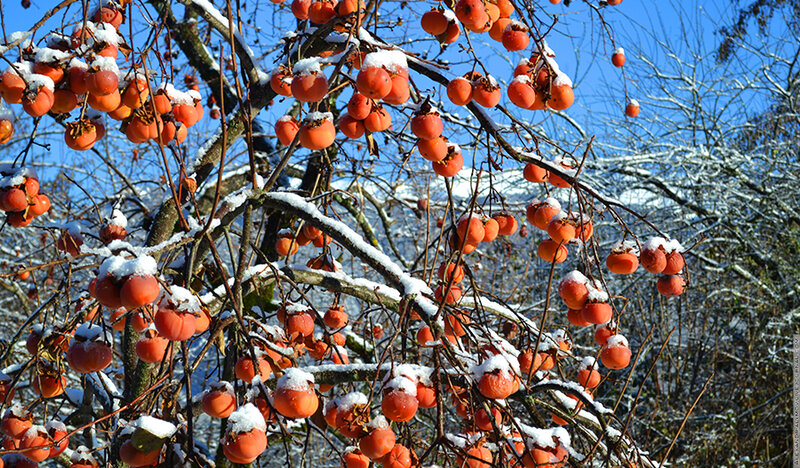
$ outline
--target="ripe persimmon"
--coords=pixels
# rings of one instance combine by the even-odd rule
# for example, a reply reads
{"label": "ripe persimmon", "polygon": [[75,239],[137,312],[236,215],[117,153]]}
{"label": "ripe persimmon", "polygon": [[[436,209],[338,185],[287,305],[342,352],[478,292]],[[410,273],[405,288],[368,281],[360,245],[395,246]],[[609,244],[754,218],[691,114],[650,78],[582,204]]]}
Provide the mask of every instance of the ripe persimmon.
{"label": "ripe persimmon", "polygon": [[23,110],[29,115],[33,117],[39,117],[50,111],[54,103],[54,94],[52,90],[45,86],[41,86],[33,93],[29,94],[24,94],[22,97],[22,102]]}
{"label": "ripe persimmon", "polygon": [[165,338],[172,341],[183,341],[188,339],[194,334],[196,327],[196,318],[194,314],[188,311],[180,311],[167,304],[162,303],[159,307],[154,318],[154,324],[159,333]]}
{"label": "ripe persimmon", "polygon": [[93,71],[91,70],[85,75],[85,85],[89,94],[97,96],[104,96],[118,91],[119,81],[118,75],[114,71],[110,70],[101,69]]}
{"label": "ripe persimmon", "polygon": [[571,309],[581,310],[588,300],[589,292],[585,282],[586,278],[576,272],[578,274],[569,274],[560,281],[558,287],[558,293],[566,305]]}
{"label": "ripe persimmon", "polygon": [[485,9],[484,3],[480,0],[458,0],[456,3],[454,8],[456,16],[459,20],[466,25],[476,25],[488,21],[489,19]]}
{"label": "ripe persimmon", "polygon": [[661,273],[665,275],[675,275],[681,272],[685,265],[685,260],[682,254],[676,250],[666,254],[666,265]]}
{"label": "ripe persimmon", "polygon": [[443,124],[438,112],[429,112],[427,113],[417,113],[411,120],[410,126],[412,133],[421,139],[426,140],[434,139],[441,136],[443,131]]}
{"label": "ripe persimmon", "polygon": [[359,441],[359,448],[363,454],[373,461],[377,461],[390,452],[396,443],[396,438],[394,432],[388,426],[384,427],[376,427],[371,429],[368,434],[362,437]]}
{"label": "ripe persimmon", "polygon": [[153,302],[158,298],[160,291],[160,287],[155,277],[151,275],[133,275],[127,278],[120,289],[120,299],[123,305],[129,310],[131,310]]}
{"label": "ripe persimmon", "polygon": [[311,0],[293,0],[291,7],[291,11],[295,17],[301,20],[308,19],[309,8],[311,4]]}
{"label": "ripe persimmon", "polygon": [[132,467],[138,467],[151,466],[155,465],[159,458],[161,450],[161,447],[158,448],[149,452],[142,452],[137,449],[129,439],[120,446],[119,456],[121,460]]}
{"label": "ripe persimmon", "polygon": [[512,235],[516,232],[518,227],[518,223],[515,217],[509,214],[501,214],[493,216],[498,224],[498,234],[506,236]]}
{"label": "ripe persimmon", "polygon": [[547,231],[552,240],[558,243],[566,243],[575,238],[577,233],[577,226],[573,219],[567,216],[562,215],[556,215],[552,217],[547,226]]}
{"label": "ripe persimmon", "polygon": [[443,177],[453,177],[463,168],[463,156],[460,148],[456,145],[448,144],[448,155],[441,161],[433,162],[432,166],[435,173]]}
{"label": "ripe persimmon", "polygon": [[600,324],[608,322],[613,317],[613,311],[611,305],[606,302],[596,302],[588,301],[581,310],[581,315],[584,320],[592,324]]}
{"label": "ripe persimmon", "polygon": [[275,93],[281,96],[292,96],[291,86],[292,80],[291,71],[282,65],[272,71],[270,78],[270,87]]}
{"label": "ripe persimmon", "polygon": [[214,418],[227,418],[236,408],[236,397],[230,384],[226,382],[210,383],[210,388],[204,392],[201,401],[201,407],[205,413]]}
{"label": "ripe persimmon", "polygon": [[365,132],[365,127],[363,122],[354,118],[347,114],[345,114],[340,118],[339,123],[339,129],[343,134],[349,138],[354,139],[360,138]]}
{"label": "ripe persimmon", "polygon": [[45,460],[49,457],[52,441],[43,426],[34,426],[25,433],[20,441],[19,446],[23,455],[34,462],[41,462]]}
{"label": "ripe persimmon", "polygon": [[662,296],[669,297],[674,297],[679,296],[684,293],[686,287],[686,283],[683,277],[679,275],[666,275],[660,277],[657,281],[657,289]]}
{"label": "ripe persimmon", "polygon": [[331,0],[314,0],[309,6],[308,13],[308,17],[311,22],[315,24],[324,24],[328,22],[336,16],[335,3]]}
{"label": "ripe persimmon", "polygon": [[293,255],[297,252],[299,247],[297,242],[294,238],[290,237],[279,237],[276,242],[275,246],[275,250],[277,254],[281,257],[285,257],[289,255]]}
{"label": "ripe persimmon", "polygon": [[639,259],[632,252],[611,252],[606,259],[606,266],[612,273],[621,274],[632,274],[638,269],[639,263]]}
{"label": "ripe persimmon", "polygon": [[[495,408],[490,408],[490,412],[487,412],[484,408],[479,408],[474,415],[474,423],[477,428],[484,431],[489,431],[493,430],[495,424],[499,428],[502,421],[502,414]],[[494,420],[494,425],[492,423]]]}
{"label": "ripe persimmon", "polygon": [[54,91],[54,100],[51,109],[52,113],[69,113],[78,106],[78,102],[77,97],[74,93],[67,89],[58,89]]}
{"label": "ripe persimmon", "polygon": [[480,378],[477,386],[480,393],[485,397],[491,399],[504,399],[511,395],[514,391],[514,380],[511,375],[498,369],[491,372],[484,373]]}
{"label": "ripe persimmon", "polygon": [[417,145],[420,154],[427,160],[434,162],[442,161],[446,158],[448,151],[447,141],[442,137],[434,137],[436,138],[418,140]]}
{"label": "ripe persimmon", "polygon": [[[234,366],[234,372],[237,378],[246,382],[251,382],[256,375],[252,360],[249,355],[242,355],[237,361]],[[258,373],[262,380],[267,378],[271,375],[272,370],[267,360],[260,356],[257,356]]]}
{"label": "ripe persimmon", "polygon": [[312,114],[308,117],[304,121],[299,131],[300,144],[307,149],[316,150],[324,149],[330,146],[335,140],[336,130],[329,116]]}
{"label": "ripe persimmon", "polygon": [[113,358],[113,353],[109,345],[101,341],[92,341],[76,336],[66,353],[67,360],[71,368],[79,373],[89,373],[99,371],[109,366]]}
{"label": "ripe persimmon", "polygon": [[45,368],[34,374],[31,380],[31,386],[35,393],[44,398],[51,398],[60,395],[64,393],[67,385],[67,381],[65,376],[61,374],[56,370],[51,368]]}
{"label": "ripe persimmon", "polygon": [[600,357],[604,366],[613,369],[621,369],[627,367],[630,362],[631,356],[631,351],[625,338],[621,335],[614,335],[609,337],[605,346],[601,352]]}
{"label": "ripe persimmon", "polygon": [[504,30],[501,39],[504,47],[509,51],[517,51],[526,49],[528,47],[530,39],[529,34],[529,29],[523,24],[515,21],[511,21]]}
{"label": "ripe persimmon", "polygon": [[473,88],[472,83],[465,78],[461,77],[457,77],[449,82],[446,89],[448,97],[454,105],[462,106],[466,105],[473,100]]}
{"label": "ripe persimmon", "polygon": [[410,97],[410,92],[408,74],[407,69],[399,73],[390,73],[391,79],[391,89],[389,93],[383,97],[383,101],[389,104],[396,105],[401,105],[407,102]]}
{"label": "ripe persimmon", "polygon": [[499,102],[501,98],[501,91],[499,85],[492,77],[488,76],[479,79],[473,82],[472,99],[483,107],[490,108],[495,107]]}
{"label": "ripe persimmon", "polygon": [[484,226],[479,217],[472,215],[462,218],[457,225],[457,232],[460,239],[466,239],[467,243],[477,244],[477,243],[481,242],[485,235]]}
{"label": "ripe persimmon", "polygon": [[584,327],[592,324],[584,319],[582,313],[582,309],[580,310],[572,309],[568,309],[567,318],[570,324],[580,327]]}
{"label": "ripe persimmon", "polygon": [[559,83],[558,78],[550,88],[550,99],[546,101],[548,106],[553,109],[559,111],[565,110],[571,106],[574,102],[574,92],[571,84],[563,83]]}
{"label": "ripe persimmon", "polygon": [[401,444],[395,444],[390,451],[378,461],[382,464],[383,468],[411,468],[412,464],[412,456],[410,450]]}
{"label": "ripe persimmon", "polygon": [[484,236],[481,242],[487,243],[495,240],[499,232],[499,224],[493,218],[489,218],[484,221]]}
{"label": "ripe persimmon", "polygon": [[445,32],[441,34],[436,36],[437,40],[442,44],[449,44],[455,42],[459,37],[461,31],[458,22],[454,20],[450,20],[448,24],[447,28]]}
{"label": "ripe persimmon", "polygon": [[391,78],[389,73],[385,68],[374,66],[362,67],[357,76],[356,85],[359,93],[369,98],[377,100],[382,98],[388,94],[392,88]]}
{"label": "ripe persimmon", "polygon": [[529,204],[526,210],[526,217],[528,221],[536,227],[542,230],[547,230],[548,224],[555,215],[561,211],[561,207],[554,201],[547,200],[543,202],[536,201]]}
{"label": "ripe persimmon", "polygon": [[87,99],[87,103],[91,108],[101,112],[112,112],[117,109],[118,109],[121,104],[121,97],[118,91],[116,89],[109,93],[104,95],[92,94],[88,94]]}
{"label": "ripe persimmon", "polygon": [[344,306],[333,306],[328,309],[324,315],[323,320],[326,326],[334,330],[340,329],[344,327],[348,324],[349,320],[348,315],[344,310]]}
{"label": "ripe persimmon", "polygon": [[551,239],[545,239],[537,246],[537,253],[544,261],[551,263],[563,263],[566,259],[568,255],[568,251],[565,246]]}
{"label": "ripe persimmon", "polygon": [[368,468],[370,462],[369,458],[358,449],[356,449],[349,451],[342,456],[342,464],[343,468]]}
{"label": "ripe persimmon", "polygon": [[382,411],[386,418],[392,421],[402,422],[410,420],[416,414],[418,407],[418,403],[415,394],[407,392],[401,387],[384,393],[381,404]]}
{"label": "ripe persimmon", "polygon": [[157,363],[161,362],[167,352],[169,344],[169,340],[159,335],[156,329],[147,328],[141,335],[135,346],[136,353],[139,359],[148,363]]}
{"label": "ripe persimmon", "polygon": [[275,127],[275,131],[280,143],[286,146],[290,145],[299,131],[300,129],[300,124],[292,115],[286,115],[277,120]]}
{"label": "ripe persimmon", "polygon": [[277,388],[273,395],[274,407],[279,413],[288,418],[297,419],[307,418],[315,413],[319,405],[319,401],[313,386],[313,381],[306,381],[302,371],[290,372],[296,368],[291,368],[279,379]]}
{"label": "ripe persimmon", "polygon": [[465,451],[466,456],[464,459],[460,456],[457,457],[457,466],[467,468],[491,468],[493,457],[491,451],[481,444],[480,445],[474,446]]}
{"label": "ripe persimmon", "polygon": [[363,121],[365,129],[373,133],[387,130],[391,128],[391,117],[387,110],[382,106],[378,105],[373,107],[371,111]]}
{"label": "ripe persimmon", "polygon": [[446,32],[448,25],[448,20],[441,9],[432,9],[421,16],[421,26],[423,30],[432,35],[437,36]]}
{"label": "ripe persimmon", "polygon": [[0,80],[0,95],[7,103],[21,103],[23,94],[25,90],[26,86],[25,82],[12,68],[4,72]]}
{"label": "ripe persimmon", "polygon": [[611,59],[612,63],[616,67],[622,67],[625,63],[625,56],[623,48],[617,48],[612,55]]}
{"label": "ripe persimmon", "polygon": [[292,80],[291,87],[292,95],[298,100],[304,102],[319,102],[324,98],[328,91],[328,84],[326,76],[321,72],[314,72],[295,75]]}
{"label": "ripe persimmon", "polygon": [[628,117],[633,118],[637,117],[638,116],[640,111],[640,107],[638,101],[636,100],[631,100],[626,106],[625,112]]}
{"label": "ripe persimmon", "polygon": [[136,109],[144,105],[150,93],[148,82],[143,79],[135,78],[126,87],[121,96],[122,104],[132,109]]}
{"label": "ripe persimmon", "polygon": [[64,141],[68,147],[78,151],[84,151],[90,149],[94,144],[97,139],[97,133],[95,130],[95,126],[89,120],[86,119],[75,122],[68,122],[66,125],[66,130],[64,133]]}
{"label": "ripe persimmon", "polygon": [[370,113],[372,109],[372,101],[361,93],[355,92],[351,97],[347,105],[347,113],[353,118],[357,120],[364,120]]}
{"label": "ripe persimmon", "polygon": [[597,387],[600,383],[601,379],[601,376],[597,369],[596,365],[592,364],[593,365],[584,366],[582,365],[578,372],[577,377],[577,382],[585,388],[590,389]]}
{"label": "ripe persimmon", "polygon": [[648,272],[656,274],[662,273],[667,266],[667,261],[666,254],[663,247],[650,245],[645,244],[640,253],[639,259],[642,265]]}

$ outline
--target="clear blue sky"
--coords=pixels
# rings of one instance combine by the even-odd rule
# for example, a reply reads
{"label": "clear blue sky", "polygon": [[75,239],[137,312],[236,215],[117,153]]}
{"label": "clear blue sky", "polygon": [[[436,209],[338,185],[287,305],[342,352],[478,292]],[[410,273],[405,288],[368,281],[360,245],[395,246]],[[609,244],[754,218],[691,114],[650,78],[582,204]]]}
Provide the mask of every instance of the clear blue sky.
{"label": "clear blue sky", "polygon": [[[602,9],[605,19],[615,38],[615,44],[628,50],[628,61],[625,68],[630,80],[628,90],[632,98],[640,98],[632,86],[637,81],[637,62],[632,52],[637,48],[652,56],[664,55],[657,40],[673,45],[679,55],[689,53],[684,37],[694,41],[692,47],[705,53],[714,49],[719,40],[714,32],[723,24],[728,24],[736,17],[735,2],[728,0],[659,1],[625,0],[620,5]],[[625,101],[620,70],[609,64],[613,47],[597,17],[584,2],[575,0],[570,7],[540,2],[546,14],[540,18],[550,22],[550,14],[557,14],[559,24],[549,38],[549,44],[555,50],[561,69],[571,76],[576,85],[576,104],[566,112],[593,133],[603,130],[591,127],[597,122],[596,113],[621,114]],[[259,0],[257,4],[248,3],[254,26],[260,26],[261,43],[252,45],[257,54],[267,52],[284,31],[293,29],[293,22],[287,11],[275,15],[275,3]],[[529,52],[508,53],[498,44],[485,35],[472,35],[473,39],[487,45],[478,45],[480,56],[490,70],[501,80],[510,80],[512,65]],[[19,0],[3,1],[6,33],[30,28],[55,1],[33,0],[29,9],[22,9]],[[463,61],[463,54],[456,54],[456,43],[441,56],[453,62],[452,77],[462,74],[471,67]],[[409,40],[420,37],[418,21],[410,21],[390,33]],[[284,107],[276,106],[262,113],[261,119],[269,127]],[[43,32],[61,25],[62,13],[58,13],[35,38],[41,39]],[[433,52],[439,47],[431,40],[413,44],[412,50],[428,49]],[[134,24],[135,35],[150,33],[150,28],[141,20]],[[77,2],[70,7],[70,19],[76,20],[81,3]],[[420,2],[411,3],[426,6],[415,11],[421,15],[433,2]],[[264,68],[271,69],[274,53],[265,59]],[[534,115],[528,111],[519,111],[524,119]],[[457,44],[465,44],[463,35]],[[216,123],[210,122],[210,128],[216,128]],[[176,1],[176,11],[182,10]],[[407,14],[407,9],[396,13]],[[386,19],[394,12],[387,12]],[[650,110],[643,108],[643,115]],[[281,7],[288,7],[289,1]]]}

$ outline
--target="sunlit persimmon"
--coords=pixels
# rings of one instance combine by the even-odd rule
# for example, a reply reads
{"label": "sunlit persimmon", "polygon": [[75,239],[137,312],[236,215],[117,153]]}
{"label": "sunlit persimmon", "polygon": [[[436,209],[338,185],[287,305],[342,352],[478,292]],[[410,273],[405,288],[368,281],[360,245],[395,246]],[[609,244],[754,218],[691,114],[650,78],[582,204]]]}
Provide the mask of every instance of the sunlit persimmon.
{"label": "sunlit persimmon", "polygon": [[431,139],[422,139],[418,140],[417,145],[419,151],[422,156],[429,161],[436,162],[444,160],[447,156],[448,148],[446,140],[442,137],[436,137]]}
{"label": "sunlit persimmon", "polygon": [[319,102],[328,93],[328,84],[326,76],[320,72],[315,73],[308,73],[296,75],[292,78],[291,89],[292,95],[298,100],[304,102]]}
{"label": "sunlit persimmon", "polygon": [[85,84],[89,94],[97,96],[104,96],[116,92],[118,93],[119,78],[115,72],[111,70],[100,69],[95,71],[89,71],[85,78]]}
{"label": "sunlit persimmon", "polygon": [[685,291],[686,283],[683,277],[679,275],[666,275],[660,277],[657,281],[657,289],[662,296],[669,297],[674,297],[682,295]]}
{"label": "sunlit persimmon", "polygon": [[359,448],[364,455],[374,461],[378,460],[390,452],[395,445],[396,441],[395,435],[391,428],[387,427],[378,427],[370,430],[368,434],[362,437],[359,441]]}
{"label": "sunlit persimmon", "polygon": [[459,106],[463,106],[469,103],[473,98],[473,87],[471,82],[462,77],[457,77],[449,82],[447,86],[447,93],[448,97],[452,103]]}
{"label": "sunlit persimmon", "polygon": [[527,48],[530,40],[528,28],[521,23],[512,21],[506,27],[503,32],[501,39],[504,47],[509,51],[518,51]]}
{"label": "sunlit persimmon", "polygon": [[421,26],[427,33],[435,36],[442,34],[447,30],[448,24],[448,20],[441,9],[432,9],[421,16]]}
{"label": "sunlit persimmon", "polygon": [[236,408],[236,398],[231,385],[225,382],[211,384],[209,389],[204,392],[201,401],[201,406],[204,412],[210,416],[216,418],[227,418]]}
{"label": "sunlit persimmon", "polygon": [[382,106],[375,106],[363,121],[365,129],[371,132],[381,132],[390,129],[392,124],[391,117],[386,108]]}
{"label": "sunlit persimmon", "polygon": [[121,104],[121,97],[118,91],[114,90],[113,92],[104,95],[92,94],[88,94],[87,99],[88,105],[93,109],[103,112],[112,112],[117,109],[118,109]]}
{"label": "sunlit persimmon", "polygon": [[443,124],[441,118],[437,112],[430,112],[428,113],[416,114],[411,120],[410,127],[411,131],[419,138],[425,140],[433,139],[441,136],[443,131]]}
{"label": "sunlit persimmon", "polygon": [[566,259],[568,255],[568,251],[565,246],[551,239],[545,239],[537,246],[537,253],[544,261],[551,263],[563,263]]}
{"label": "sunlit persimmon", "polygon": [[632,274],[638,269],[639,263],[639,259],[633,253],[627,252],[611,252],[606,259],[606,266],[612,273],[621,274]]}
{"label": "sunlit persimmon", "polygon": [[498,83],[491,77],[485,77],[473,82],[472,100],[484,107],[491,108],[497,105],[501,98],[501,89]]}
{"label": "sunlit persimmon", "polygon": [[191,311],[180,311],[168,305],[161,304],[156,313],[154,319],[155,326],[159,333],[165,338],[172,341],[183,341],[188,339],[195,333],[196,325],[196,317]]}
{"label": "sunlit persimmon", "polygon": [[322,150],[332,145],[335,139],[336,131],[332,121],[329,118],[323,117],[304,121],[299,131],[299,136],[300,144],[305,148],[313,150]]}
{"label": "sunlit persimmon", "polygon": [[161,450],[160,447],[149,452],[142,452],[137,449],[129,439],[121,445],[119,454],[121,460],[132,467],[138,467],[151,466],[155,465],[159,458]]}
{"label": "sunlit persimmon", "polygon": [[590,301],[585,304],[581,311],[582,318],[587,322],[591,324],[600,324],[608,322],[612,318],[613,312],[611,305],[606,302],[592,302]]}
{"label": "sunlit persimmon", "polygon": [[161,337],[157,331],[152,329],[146,329],[141,335],[135,346],[136,353],[140,360],[149,363],[157,363],[161,362],[167,352],[169,344],[169,340]]}
{"label": "sunlit persimmon", "polygon": [[152,303],[158,298],[160,291],[160,287],[158,282],[154,276],[150,275],[133,275],[127,278],[120,289],[120,299],[123,306],[130,310]]}
{"label": "sunlit persimmon", "polygon": [[343,134],[349,138],[355,139],[359,138],[364,134],[365,128],[363,122],[355,119],[349,115],[345,114],[347,115],[342,116],[339,122],[339,129]]}
{"label": "sunlit persimmon", "polygon": [[[234,367],[234,371],[237,378],[246,382],[251,382],[256,375],[252,360],[249,355],[244,355],[238,359]],[[268,378],[272,372],[271,368],[267,360],[261,357],[257,357],[257,361],[259,369],[259,376],[263,379],[261,380]]]}
{"label": "sunlit persimmon", "polygon": [[39,117],[50,111],[54,103],[54,94],[52,90],[45,86],[40,86],[36,91],[26,95],[23,95],[22,102],[23,110],[29,115],[33,117]]}
{"label": "sunlit persimmon", "polygon": [[1,75],[0,82],[0,95],[7,103],[19,103],[22,101],[22,97],[26,87],[25,81],[16,73],[12,70],[8,70]]}
{"label": "sunlit persimmon", "polygon": [[661,273],[665,275],[675,275],[681,272],[685,265],[685,260],[682,254],[676,250],[666,254],[666,265]]}

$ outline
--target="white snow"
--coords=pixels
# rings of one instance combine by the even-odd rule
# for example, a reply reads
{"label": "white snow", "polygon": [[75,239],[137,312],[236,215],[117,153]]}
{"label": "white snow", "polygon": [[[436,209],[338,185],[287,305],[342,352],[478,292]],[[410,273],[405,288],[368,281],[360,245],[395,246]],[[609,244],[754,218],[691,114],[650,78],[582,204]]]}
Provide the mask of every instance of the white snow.
{"label": "white snow", "polygon": [[143,415],[131,422],[131,426],[147,432],[158,438],[165,439],[172,437],[177,431],[177,427],[170,422],[147,415]]}
{"label": "white snow", "polygon": [[292,71],[294,75],[303,75],[321,73],[320,60],[318,57],[312,57],[299,60],[293,67]]}
{"label": "white snow", "polygon": [[619,347],[629,347],[628,341],[623,335],[617,334],[612,336],[608,338],[607,345],[608,348]]}
{"label": "white snow", "polygon": [[389,71],[396,73],[406,70],[408,67],[407,61],[405,53],[399,50],[380,50],[382,51],[373,52],[366,55],[362,63],[362,69],[373,67],[384,68]]}
{"label": "white snow", "polygon": [[228,419],[228,431],[235,434],[247,433],[255,429],[266,432],[266,423],[263,416],[256,406],[251,403],[246,403],[231,413]]}
{"label": "white snow", "polygon": [[277,387],[296,390],[307,390],[313,385],[315,380],[314,375],[295,367],[286,369],[284,375],[280,377],[277,383]]}

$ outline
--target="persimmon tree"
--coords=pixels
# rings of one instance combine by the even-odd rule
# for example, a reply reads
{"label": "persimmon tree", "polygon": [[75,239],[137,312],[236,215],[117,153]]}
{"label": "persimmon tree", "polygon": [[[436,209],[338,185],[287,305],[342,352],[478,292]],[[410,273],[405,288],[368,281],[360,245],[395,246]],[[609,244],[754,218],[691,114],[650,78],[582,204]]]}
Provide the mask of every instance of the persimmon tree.
{"label": "persimmon tree", "polygon": [[[52,460],[67,466],[152,466],[259,464],[370,466],[560,466],[595,463],[611,466],[657,466],[670,454],[651,460],[619,408],[646,340],[628,342],[625,325],[636,306],[624,295],[624,285],[635,278],[653,285],[666,298],[681,296],[690,280],[682,244],[590,178],[593,137],[555,138],[549,129],[575,124],[569,110],[582,93],[558,62],[561,4],[529,1],[375,2],[316,0],[213,4],[205,0],[94,5],[64,0],[28,29],[5,36],[2,82],[4,142],[18,156],[2,169],[0,205],[7,214],[4,235],[19,246],[4,278],[10,314],[3,386],[4,464],[19,467]],[[608,71],[624,79],[625,51],[615,43],[612,17],[622,0],[582,4],[579,14],[602,25],[596,41],[608,45]],[[620,92],[619,113],[635,119],[640,105]]]}

